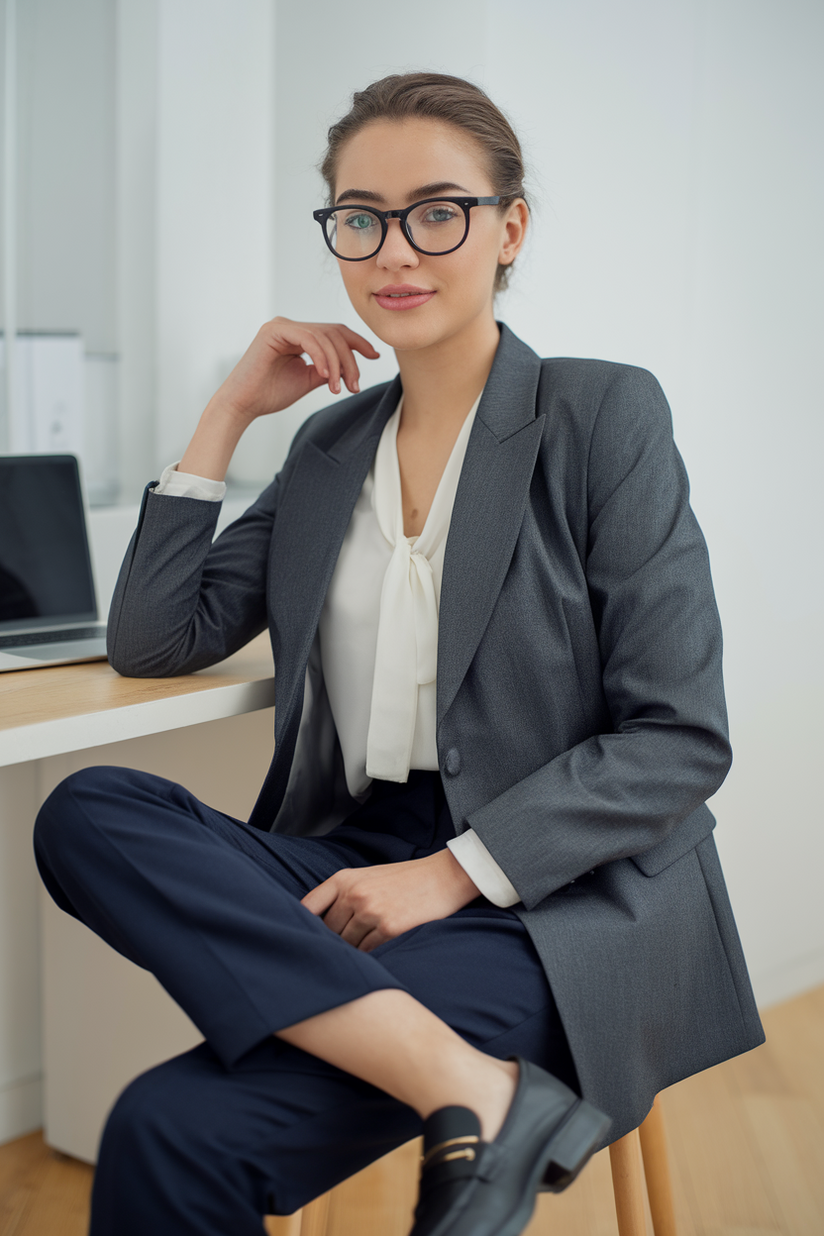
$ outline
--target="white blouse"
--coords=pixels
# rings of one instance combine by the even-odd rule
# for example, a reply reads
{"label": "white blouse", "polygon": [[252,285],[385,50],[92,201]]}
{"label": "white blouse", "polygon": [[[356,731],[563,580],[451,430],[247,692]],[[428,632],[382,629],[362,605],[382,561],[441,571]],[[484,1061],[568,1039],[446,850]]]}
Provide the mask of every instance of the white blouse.
{"label": "white blouse", "polygon": [[401,484],[396,442],[403,399],[384,428],[373,464],[354,509],[320,617],[320,642],[323,676],[342,749],[348,789],[355,798],[362,797],[373,778],[406,783],[410,768],[437,770],[439,766],[436,742],[436,688],[439,604],[445,547],[457,487],[478,400],[467,415],[446,465],[420,536],[409,538],[404,535]]}
{"label": "white blouse", "polygon": [[[357,799],[363,799],[373,778],[405,783],[410,769],[439,769],[436,741],[436,685],[439,605],[445,547],[457,488],[479,397],[465,419],[443,473],[420,536],[408,538],[404,535],[401,485],[396,441],[403,398],[383,430],[374,461],[355,505],[320,616],[319,631],[323,676],[342,751],[348,791]],[[469,829],[446,844],[486,899],[503,908],[521,900],[508,878],[474,831]],[[172,465],[164,471],[154,493],[220,501],[225,493],[225,483],[181,473]]]}

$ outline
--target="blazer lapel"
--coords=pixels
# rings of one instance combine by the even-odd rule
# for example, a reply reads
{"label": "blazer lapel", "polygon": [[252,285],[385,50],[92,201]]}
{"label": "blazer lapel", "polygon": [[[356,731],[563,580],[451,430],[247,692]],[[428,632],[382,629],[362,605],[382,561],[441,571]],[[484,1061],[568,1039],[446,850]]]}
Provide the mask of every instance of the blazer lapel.
{"label": "blazer lapel", "polygon": [[268,832],[278,814],[286,790],[303,707],[306,667],[322,607],[352,511],[376,451],[381,432],[401,396],[398,377],[387,385],[371,415],[359,416],[345,431],[328,441],[320,434],[305,442],[291,472],[276,515],[270,551],[269,587],[270,627],[276,669],[275,754],[248,823]]}
{"label": "blazer lapel", "polygon": [[543,415],[536,417],[536,401],[541,369],[540,358],[502,325],[501,339],[472,430],[456,496],[445,553],[439,619],[437,714],[439,724],[451,705],[477,649],[508,570],[522,522],[545,419]]}
{"label": "blazer lapel", "polygon": [[270,583],[277,586],[270,599],[273,621],[274,654],[281,686],[276,689],[280,724],[276,724],[276,734],[286,724],[303,688],[305,667],[324,601],[351,515],[376,451],[381,433],[402,392],[398,377],[387,385],[371,416],[361,417],[332,443],[321,445],[313,439],[305,443],[288,480],[288,487],[277,513],[271,546]]}

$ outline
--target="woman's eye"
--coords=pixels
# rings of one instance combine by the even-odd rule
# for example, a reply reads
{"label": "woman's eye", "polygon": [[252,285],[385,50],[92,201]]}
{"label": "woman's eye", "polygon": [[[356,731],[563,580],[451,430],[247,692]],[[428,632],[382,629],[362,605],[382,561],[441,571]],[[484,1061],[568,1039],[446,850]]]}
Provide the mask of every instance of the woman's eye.
{"label": "woman's eye", "polygon": [[353,230],[366,230],[375,225],[376,221],[372,215],[362,212],[346,216],[344,221],[345,225]]}
{"label": "woman's eye", "polygon": [[456,217],[456,211],[451,206],[441,205],[430,208],[424,215],[424,222],[429,223],[436,223],[449,222]]}

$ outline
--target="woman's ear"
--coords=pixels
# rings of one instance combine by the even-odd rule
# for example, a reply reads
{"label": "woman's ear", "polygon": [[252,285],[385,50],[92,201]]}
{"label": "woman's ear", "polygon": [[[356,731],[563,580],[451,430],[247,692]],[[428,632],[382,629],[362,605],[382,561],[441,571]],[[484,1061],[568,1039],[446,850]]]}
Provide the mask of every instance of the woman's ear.
{"label": "woman's ear", "polygon": [[503,239],[499,252],[498,259],[499,265],[509,265],[514,261],[524,243],[529,220],[529,211],[525,201],[518,198],[509,208],[504,219],[504,230]]}

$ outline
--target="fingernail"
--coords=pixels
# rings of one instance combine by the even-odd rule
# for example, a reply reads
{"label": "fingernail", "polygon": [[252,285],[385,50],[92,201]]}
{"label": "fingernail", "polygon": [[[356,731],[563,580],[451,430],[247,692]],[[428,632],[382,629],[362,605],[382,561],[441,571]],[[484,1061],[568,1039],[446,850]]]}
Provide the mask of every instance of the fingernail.
{"label": "fingernail", "polygon": [[355,380],[352,385],[352,387],[353,391],[357,393],[360,389],[359,384],[357,380]]}

